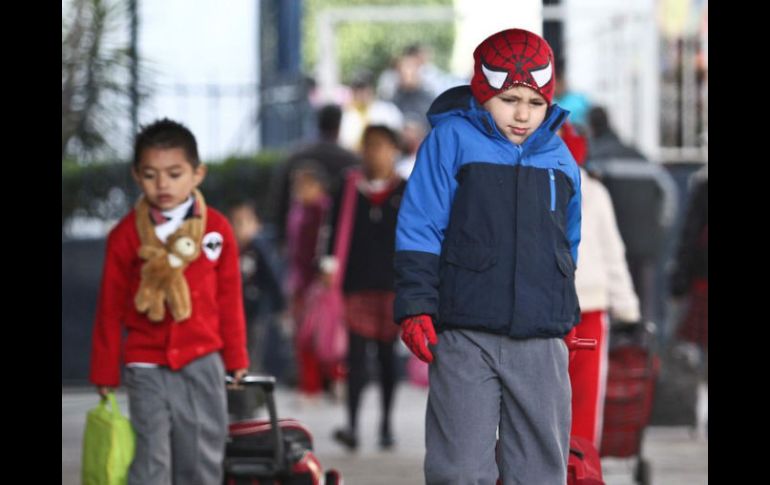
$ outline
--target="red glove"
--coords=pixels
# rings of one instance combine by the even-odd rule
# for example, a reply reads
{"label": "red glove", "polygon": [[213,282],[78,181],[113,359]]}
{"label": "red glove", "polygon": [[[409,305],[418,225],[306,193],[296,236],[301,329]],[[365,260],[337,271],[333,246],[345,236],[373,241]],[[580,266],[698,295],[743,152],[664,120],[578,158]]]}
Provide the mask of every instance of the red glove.
{"label": "red glove", "polygon": [[426,343],[426,338],[431,345],[437,345],[437,338],[432,321],[432,318],[428,315],[423,314],[404,318],[401,323],[402,329],[402,340],[407,346],[413,354],[423,361],[430,364],[433,360],[433,356]]}

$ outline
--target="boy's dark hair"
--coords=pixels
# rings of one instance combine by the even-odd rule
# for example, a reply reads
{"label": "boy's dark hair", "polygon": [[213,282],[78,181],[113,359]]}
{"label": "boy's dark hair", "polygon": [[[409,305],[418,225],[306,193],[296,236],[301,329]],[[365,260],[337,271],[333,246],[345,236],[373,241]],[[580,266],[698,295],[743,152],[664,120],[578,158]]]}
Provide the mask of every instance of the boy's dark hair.
{"label": "boy's dark hair", "polygon": [[300,160],[295,167],[291,171],[291,176],[292,180],[299,174],[308,176],[319,183],[323,187],[325,191],[328,191],[330,187],[330,178],[327,170],[319,161],[309,158]]}
{"label": "boy's dark hair", "polygon": [[361,138],[362,142],[368,137],[370,133],[375,133],[375,132],[383,134],[388,138],[389,138],[393,145],[400,149],[401,147],[401,142],[399,133],[387,126],[382,124],[371,124],[367,125],[362,134]]}
{"label": "boy's dark hair", "polygon": [[321,134],[336,138],[339,132],[342,114],[342,111],[339,105],[333,104],[327,104],[320,109],[318,113],[318,129]]}
{"label": "boy's dark hair", "polygon": [[252,199],[248,198],[244,198],[235,200],[228,205],[227,213],[230,215],[237,209],[241,209],[242,208],[250,210],[259,220],[259,213],[257,209],[257,203]]}
{"label": "boy's dark hair", "polygon": [[403,56],[416,56],[420,54],[423,50],[423,46],[418,43],[408,44],[403,50],[402,53]]}
{"label": "boy's dark hair", "polygon": [[142,126],[140,131],[136,137],[134,147],[133,168],[137,170],[143,151],[149,148],[157,148],[164,149],[181,148],[184,150],[187,160],[196,169],[201,163],[199,158],[196,139],[191,131],[183,125],[167,118],[163,118],[148,125]]}
{"label": "boy's dark hair", "polygon": [[603,107],[595,106],[588,111],[588,122],[591,132],[594,137],[603,135],[611,131],[607,112]]}
{"label": "boy's dark hair", "polygon": [[374,75],[369,69],[362,68],[355,72],[352,76],[350,84],[351,88],[356,89],[373,88],[375,83]]}

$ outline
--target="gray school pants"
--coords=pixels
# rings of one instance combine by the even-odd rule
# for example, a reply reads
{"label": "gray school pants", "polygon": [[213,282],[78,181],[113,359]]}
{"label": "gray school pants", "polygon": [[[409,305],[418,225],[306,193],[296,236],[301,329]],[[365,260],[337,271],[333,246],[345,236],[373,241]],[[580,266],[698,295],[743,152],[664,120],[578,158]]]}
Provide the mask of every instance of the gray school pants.
{"label": "gray school pants", "polygon": [[[503,484],[542,485],[562,485],[566,484],[571,420],[571,390],[568,372],[568,350],[563,340],[558,338],[518,340],[482,332],[463,330],[447,330],[438,334],[438,344],[433,347],[434,361],[429,368],[430,386],[426,417],[426,452],[424,471],[427,484],[494,485],[499,475]],[[499,429],[499,451],[495,446],[497,429]]]}
{"label": "gray school pants", "polygon": [[126,367],[125,385],[128,391],[130,418],[136,437],[135,456],[129,471],[128,485],[220,485],[223,479],[222,465],[227,434],[227,416],[224,366],[218,351],[197,359],[178,371],[173,371],[166,367],[148,368]]}

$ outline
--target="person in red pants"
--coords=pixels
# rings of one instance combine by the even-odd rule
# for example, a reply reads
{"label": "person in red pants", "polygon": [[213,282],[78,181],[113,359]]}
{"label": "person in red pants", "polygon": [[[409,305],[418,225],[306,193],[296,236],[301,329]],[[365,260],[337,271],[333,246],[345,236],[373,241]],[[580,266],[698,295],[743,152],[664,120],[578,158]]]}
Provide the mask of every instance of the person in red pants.
{"label": "person in red pants", "polygon": [[[297,327],[297,335],[299,335],[306,309],[307,293],[317,272],[317,264],[319,241],[322,237],[322,227],[326,222],[332,201],[328,191],[328,173],[316,160],[308,159],[299,162],[290,174],[292,199],[287,217],[286,228],[288,271],[286,285],[289,298],[289,311]],[[324,372],[312,347],[303,346],[297,338],[295,353],[296,352],[298,374],[298,387],[303,396],[318,397],[323,390]]]}
{"label": "person in red pants", "polygon": [[636,322],[640,320],[639,300],[635,292],[625,257],[625,248],[617,226],[614,211],[607,189],[583,168],[587,152],[585,139],[570,125],[565,122],[560,134],[581,168],[582,216],[580,255],[581,261],[576,270],[575,284],[581,311],[581,322],[575,327],[573,337],[597,340],[597,350],[572,352],[570,357],[569,374],[572,387],[572,422],[571,435],[583,437],[592,441],[598,451],[602,434],[603,407],[608,364],[608,339],[609,329],[608,312],[619,321]]}

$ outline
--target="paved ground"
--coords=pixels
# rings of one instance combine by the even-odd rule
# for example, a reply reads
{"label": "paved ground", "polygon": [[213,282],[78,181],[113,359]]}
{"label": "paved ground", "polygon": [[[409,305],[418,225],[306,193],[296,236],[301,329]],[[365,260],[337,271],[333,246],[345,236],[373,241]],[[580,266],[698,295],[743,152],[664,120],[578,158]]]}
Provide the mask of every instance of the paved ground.
{"label": "paved ground", "polygon": [[[325,468],[334,467],[342,471],[346,484],[391,484],[416,485],[422,483],[422,462],[424,450],[424,414],[427,392],[404,383],[398,388],[394,421],[398,444],[395,450],[382,453],[377,446],[377,424],[379,420],[378,395],[375,387],[370,386],[363,396],[362,411],[361,447],[356,454],[348,454],[331,440],[332,430],[344,422],[344,410],[342,405],[324,401],[308,403],[300,399],[293,390],[279,389],[276,396],[279,413],[282,417],[294,417],[300,419],[314,433],[316,454]],[[653,485],[702,485],[708,483],[708,440],[686,428],[663,428],[654,427],[647,430],[644,447],[653,469]],[[82,389],[62,389],[62,485],[78,485],[79,481],[82,435],[86,412],[98,403],[94,391]],[[607,485],[632,485],[633,461],[607,458],[602,461]],[[118,396],[124,413],[128,411],[125,395],[119,391]]]}

